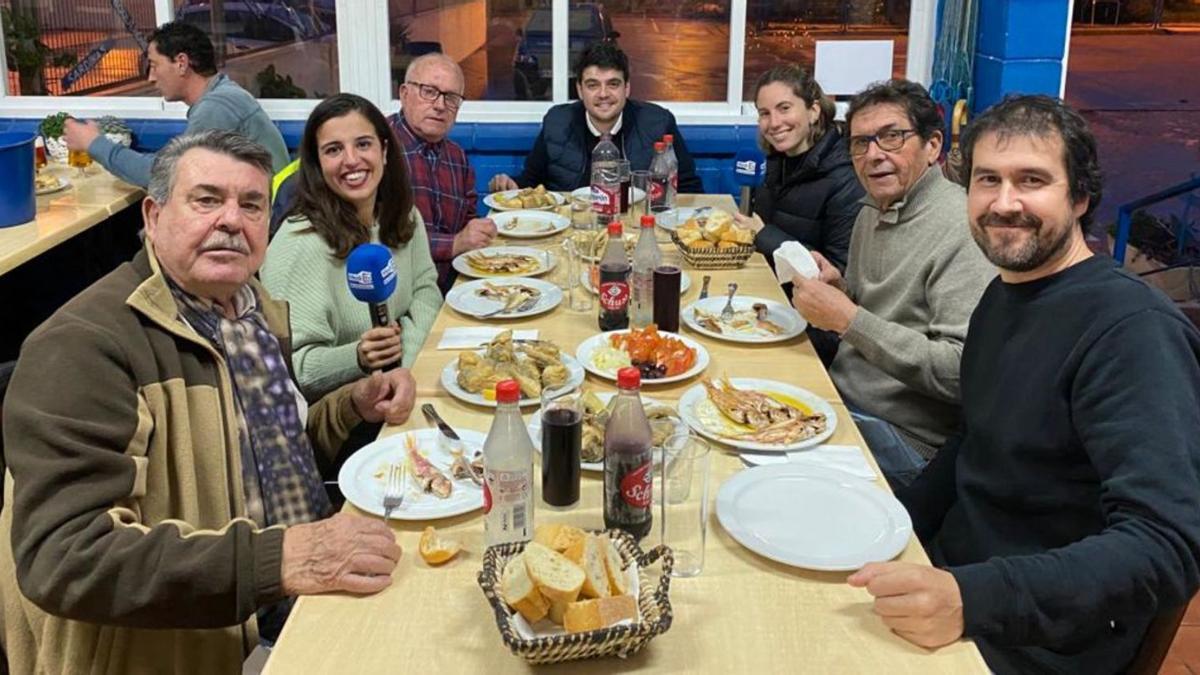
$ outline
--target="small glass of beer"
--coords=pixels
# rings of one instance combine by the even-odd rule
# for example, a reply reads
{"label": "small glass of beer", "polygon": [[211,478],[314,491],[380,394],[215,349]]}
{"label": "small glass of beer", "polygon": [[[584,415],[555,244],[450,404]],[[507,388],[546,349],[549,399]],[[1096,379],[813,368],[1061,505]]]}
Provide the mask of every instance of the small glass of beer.
{"label": "small glass of beer", "polygon": [[79,169],[79,176],[86,176],[86,168],[92,164],[92,159],[86,150],[70,150],[68,157],[68,165]]}

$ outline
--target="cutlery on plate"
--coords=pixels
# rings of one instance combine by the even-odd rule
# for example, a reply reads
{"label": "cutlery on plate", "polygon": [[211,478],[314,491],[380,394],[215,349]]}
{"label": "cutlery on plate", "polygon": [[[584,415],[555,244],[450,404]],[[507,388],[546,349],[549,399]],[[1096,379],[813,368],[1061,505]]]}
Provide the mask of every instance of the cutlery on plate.
{"label": "cutlery on plate", "polygon": [[463,443],[460,437],[449,424],[445,422],[437,412],[433,405],[429,403],[426,403],[421,406],[421,410],[427,421],[437,427],[441,434],[440,439],[447,442],[451,451],[456,451],[461,452],[463,448]]}
{"label": "cutlery on plate", "polygon": [[707,298],[709,294],[708,288],[711,281],[711,275],[703,275],[701,288],[699,294],[699,300],[703,300]]}
{"label": "cutlery on plate", "polygon": [[489,318],[500,314],[513,313],[518,313],[526,311],[532,308],[539,300],[541,296],[532,296],[515,307],[510,308],[503,306],[495,310],[480,314],[475,314],[476,318]]}
{"label": "cutlery on plate", "polygon": [[404,497],[407,461],[402,461],[398,464],[389,464],[383,500],[384,513],[383,517],[386,523],[394,510],[402,505]]}
{"label": "cutlery on plate", "polygon": [[727,301],[721,313],[721,320],[727,322],[731,321],[735,317],[735,312],[733,308],[732,301],[738,287],[737,283],[731,282],[728,287],[728,294]]}

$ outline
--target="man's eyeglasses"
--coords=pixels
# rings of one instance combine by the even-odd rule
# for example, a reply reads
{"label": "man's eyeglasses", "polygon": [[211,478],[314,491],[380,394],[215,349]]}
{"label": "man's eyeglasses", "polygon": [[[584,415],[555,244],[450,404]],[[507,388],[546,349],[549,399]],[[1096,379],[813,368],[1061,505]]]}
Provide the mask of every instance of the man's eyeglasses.
{"label": "man's eyeglasses", "polygon": [[427,101],[434,102],[441,96],[446,107],[452,109],[458,109],[464,101],[464,97],[459,94],[441,90],[431,85],[415,82],[405,82],[405,84],[417,87],[420,98]]}
{"label": "man's eyeglasses", "polygon": [[882,151],[896,151],[902,148],[908,137],[917,133],[915,129],[889,129],[878,133],[870,135],[857,135],[849,137],[849,150],[852,156],[859,157],[867,153],[871,143],[875,142]]}

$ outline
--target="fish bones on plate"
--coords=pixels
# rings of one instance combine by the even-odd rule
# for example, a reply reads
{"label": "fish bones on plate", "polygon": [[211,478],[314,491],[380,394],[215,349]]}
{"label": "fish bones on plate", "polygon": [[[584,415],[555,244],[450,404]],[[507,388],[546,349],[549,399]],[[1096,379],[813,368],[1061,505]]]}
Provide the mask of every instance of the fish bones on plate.
{"label": "fish bones on plate", "polygon": [[778,398],[759,391],[740,389],[732,385],[726,377],[716,384],[709,377],[701,381],[707,392],[708,398],[723,416],[740,426],[749,429],[744,431],[718,430],[717,434],[728,438],[761,443],[785,445],[816,436],[825,431],[827,424],[825,414],[805,411],[795,405],[785,403]]}
{"label": "fish bones on plate", "polygon": [[527,272],[537,268],[538,262],[534,256],[523,254],[506,254],[502,253],[492,254],[478,252],[467,255],[467,261],[470,266],[478,271],[490,273],[518,273]]}
{"label": "fish bones on plate", "polygon": [[498,284],[486,283],[475,292],[478,296],[504,304],[503,311],[511,311],[522,305],[525,301],[539,299],[542,295],[540,290],[521,284]]}
{"label": "fish bones on plate", "polygon": [[751,309],[736,311],[730,321],[725,321],[717,314],[706,312],[698,308],[694,309],[696,321],[702,327],[717,334],[729,334],[731,333],[777,335],[785,333],[784,328],[768,319],[769,311],[768,306],[762,303],[755,303]]}

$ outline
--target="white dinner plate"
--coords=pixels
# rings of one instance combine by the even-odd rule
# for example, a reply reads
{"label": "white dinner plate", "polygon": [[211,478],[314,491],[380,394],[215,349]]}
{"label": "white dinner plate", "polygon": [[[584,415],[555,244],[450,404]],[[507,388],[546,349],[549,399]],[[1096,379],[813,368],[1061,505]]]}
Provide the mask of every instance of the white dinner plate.
{"label": "white dinner plate", "polygon": [[[557,256],[550,252],[535,248],[523,246],[494,246],[463,253],[453,259],[452,266],[455,270],[464,275],[476,278],[505,278],[540,275],[554,268],[557,263]],[[511,273],[488,273],[476,269],[468,262],[467,257],[478,254],[490,256],[501,255],[527,255],[533,257],[538,265],[534,269]]]}
{"label": "white dinner plate", "polygon": [[[573,191],[569,194],[573,200],[586,201],[590,203],[591,197],[591,186],[584,186]],[[645,198],[645,193],[641,188],[631,187],[631,203],[636,203]]]}
{"label": "white dinner plate", "polygon": [[816,570],[839,571],[857,570],[867,563],[890,560],[904,550],[912,535],[912,520],[897,499],[879,487],[843,472],[800,464],[784,464],[755,467],[739,472],[722,485],[717,496],[717,516],[723,528],[743,546],[767,558],[792,566]]}
{"label": "white dinner plate", "polygon": [[531,239],[551,236],[566,229],[571,223],[569,218],[550,211],[525,210],[499,212],[490,216],[497,228],[498,233],[505,237],[521,239]]}
{"label": "white dinner plate", "polygon": [[677,207],[673,212],[656,215],[656,225],[668,231],[673,231],[677,229],[693,216],[698,209],[695,207]]}
{"label": "white dinner plate", "polygon": [[[420,492],[410,470],[407,477],[403,503],[392,513],[391,518],[401,520],[425,520],[454,516],[483,508],[483,488],[468,479],[458,480],[452,479],[449,469],[453,458],[438,442],[439,431],[435,429],[422,430],[398,433],[375,441],[358,450],[347,459],[339,472],[338,484],[346,499],[363,511],[380,516],[384,513],[382,503],[388,465],[407,460],[405,437],[415,436],[419,451],[452,482],[453,487],[449,497],[442,499],[432,494]],[[464,457],[469,461],[482,448],[486,435],[478,431],[455,427],[463,442]]]}
{"label": "white dinner plate", "polygon": [[792,399],[813,411],[826,415],[826,431],[812,437],[789,444],[773,444],[740,440],[721,435],[721,430],[732,431],[737,430],[709,399],[705,388],[702,383],[690,388],[679,398],[678,410],[682,418],[698,433],[711,440],[742,449],[764,452],[784,452],[802,449],[822,443],[835,432],[838,415],[827,401],[804,389],[779,381],[754,378],[730,378],[730,382],[735,388],[760,391],[769,394],[779,394]]}
{"label": "white dinner plate", "polygon": [[[441,384],[453,397],[470,404],[493,408],[497,406],[496,400],[487,400],[482,394],[469,392],[461,387],[457,382],[458,366],[458,360],[454,359],[446,364],[441,374]],[[578,361],[568,353],[562,351],[560,355],[561,360],[568,370],[569,377],[562,391],[572,391],[577,388],[583,383],[585,376],[584,370]],[[540,405],[540,398],[523,398],[519,402],[520,407],[535,406]],[[478,354],[483,354],[485,350],[479,350]]]}
{"label": "white dinner plate", "polygon": [[[524,207],[518,207],[504,206],[495,200],[495,195],[502,195],[506,198],[511,198],[521,191],[518,189],[489,194],[484,197],[484,204],[493,210],[502,211],[532,210]],[[565,200],[561,194],[547,191],[547,194],[554,200],[554,204],[533,209],[541,211],[556,209],[565,203]]]}
{"label": "white dinner plate", "polygon": [[[531,416],[527,426],[534,447],[540,454],[541,428],[541,415],[539,410]],[[603,472],[604,468],[603,461],[597,462],[588,462],[580,461],[581,468],[586,471]],[[657,406],[671,407],[655,398],[642,396],[641,399],[644,407]],[[614,396],[616,392],[594,392],[606,407]],[[688,431],[687,425],[682,419],[677,417],[675,425],[675,434],[684,433]],[[658,466],[661,462],[656,450],[654,460]]]}
{"label": "white dinner plate", "polygon": [[[616,370],[602,369],[592,364],[593,352],[602,345],[609,345],[609,336],[629,333],[628,329],[600,333],[585,340],[577,348],[576,357],[583,368],[596,375],[615,382],[617,378]],[[672,376],[654,379],[641,379],[642,386],[670,383],[688,379],[704,371],[710,362],[710,357],[704,346],[687,336],[679,334],[660,331],[661,335],[677,338],[697,353],[693,366],[686,372]]]}
{"label": "white dinner plate", "polygon": [[765,304],[768,309],[767,319],[782,329],[782,333],[776,334],[751,324],[738,328],[727,327],[721,324],[721,333],[701,325],[695,313],[697,308],[709,314],[719,317],[726,302],[725,297],[712,297],[694,302],[683,309],[681,317],[688,328],[704,335],[726,341],[757,344],[786,341],[802,334],[808,324],[792,306],[780,302],[749,296],[735,296],[732,305],[735,312],[751,311],[755,303]]}
{"label": "white dinner plate", "polygon": [[48,185],[44,187],[39,187],[35,185],[35,190],[37,196],[54,193],[65,189],[71,185],[70,181],[65,177],[53,174],[49,175],[57,181],[53,186]]}
{"label": "white dinner plate", "polygon": [[562,291],[554,284],[538,279],[522,277],[512,278],[478,279],[457,285],[446,295],[446,303],[456,311],[474,317],[493,312],[501,307],[500,301],[479,296],[478,292],[489,284],[496,286],[522,285],[535,289],[541,293],[537,301],[528,310],[504,312],[486,318],[504,320],[528,317],[550,311],[560,304],[563,298]]}
{"label": "white dinner plate", "polygon": [[[582,284],[591,294],[597,294],[596,288],[592,285],[590,271],[586,269],[580,273],[580,279]],[[691,279],[689,274],[685,271],[681,271],[680,288],[680,295],[685,294],[691,286]]]}

